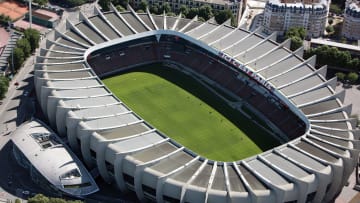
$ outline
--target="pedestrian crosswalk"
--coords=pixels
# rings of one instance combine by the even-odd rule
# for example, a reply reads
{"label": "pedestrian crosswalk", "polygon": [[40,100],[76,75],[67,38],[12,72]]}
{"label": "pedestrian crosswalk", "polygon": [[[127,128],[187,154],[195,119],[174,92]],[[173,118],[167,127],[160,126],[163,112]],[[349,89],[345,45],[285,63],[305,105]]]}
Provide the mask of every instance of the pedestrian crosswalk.
{"label": "pedestrian crosswalk", "polygon": [[17,32],[13,32],[11,35],[7,44],[3,50],[0,56],[0,74],[1,74],[7,70],[8,66],[8,59],[11,55],[12,51],[16,45],[17,40],[23,35]]}

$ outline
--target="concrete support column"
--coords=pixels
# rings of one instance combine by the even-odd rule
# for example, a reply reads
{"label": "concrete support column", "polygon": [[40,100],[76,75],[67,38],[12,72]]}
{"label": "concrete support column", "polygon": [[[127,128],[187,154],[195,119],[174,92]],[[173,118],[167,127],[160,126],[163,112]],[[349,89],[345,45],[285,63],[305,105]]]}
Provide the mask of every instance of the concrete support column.
{"label": "concrete support column", "polygon": [[114,163],[114,172],[116,184],[119,189],[123,192],[126,192],[127,190],[127,189],[124,178],[123,177],[123,167],[122,169],[123,160],[125,156],[125,154],[117,154]]}
{"label": "concrete support column", "polygon": [[67,135],[69,144],[74,151],[78,151],[79,149],[79,147],[77,141],[77,127],[80,121],[80,119],[76,117],[75,113],[73,111],[69,111],[67,116],[66,119]]}
{"label": "concrete support column", "polygon": [[[113,181],[109,174],[106,166],[105,159],[106,150],[108,146],[109,143],[104,141],[97,143],[96,153],[97,155],[96,160],[99,172],[102,177],[107,183],[111,183]],[[99,135],[98,137],[100,137]]]}

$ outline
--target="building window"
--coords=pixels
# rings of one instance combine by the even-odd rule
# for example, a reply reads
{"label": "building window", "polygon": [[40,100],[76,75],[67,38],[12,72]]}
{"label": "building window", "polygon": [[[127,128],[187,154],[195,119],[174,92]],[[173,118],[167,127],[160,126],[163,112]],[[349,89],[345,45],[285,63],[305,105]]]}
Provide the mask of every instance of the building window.
{"label": "building window", "polygon": [[163,194],[163,198],[165,202],[172,203],[176,203],[180,202],[180,200],[175,198],[164,195]]}
{"label": "building window", "polygon": [[131,185],[134,186],[134,178],[131,176],[127,174],[123,173],[123,177],[125,181],[126,182]]}
{"label": "building window", "polygon": [[142,187],[144,192],[146,192],[146,193],[155,197],[156,195],[156,190],[143,184]]}
{"label": "building window", "polygon": [[111,163],[105,160],[105,163],[107,171],[111,174],[114,175],[114,165]]}
{"label": "building window", "polygon": [[90,154],[92,158],[96,159],[96,152],[94,150],[90,149]]}

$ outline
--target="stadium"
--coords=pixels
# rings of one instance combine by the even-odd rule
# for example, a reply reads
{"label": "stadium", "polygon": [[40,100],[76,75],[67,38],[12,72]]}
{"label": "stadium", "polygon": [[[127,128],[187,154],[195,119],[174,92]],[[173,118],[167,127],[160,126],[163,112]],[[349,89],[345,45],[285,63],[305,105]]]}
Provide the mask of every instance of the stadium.
{"label": "stadium", "polygon": [[[276,33],[265,37],[256,31],[252,32],[229,26],[227,22],[219,26],[210,20],[205,22],[177,17],[153,15],[149,13],[138,14],[132,10],[120,13],[114,8],[109,12],[103,13],[95,7],[95,16],[87,17],[80,12],[79,22],[66,21],[66,31],[55,30],[54,36],[46,38],[46,47],[42,47],[36,61],[34,74],[36,93],[41,107],[51,126],[61,136],[67,136],[71,149],[80,154],[88,167],[97,169],[104,180],[113,183],[123,192],[133,190],[140,201],[179,202],[329,202],[342,190],[357,163],[359,131],[354,130],[355,120],[350,118],[351,106],[343,106],[344,92],[335,93],[336,79],[325,80],[326,68],[314,69],[316,57],[302,60],[303,48],[293,52],[289,50],[290,42],[275,43]],[[231,104],[235,111],[244,103],[271,127],[274,136],[281,144],[274,148],[253,156],[229,162],[209,159],[195,153],[155,128],[114,95],[103,83],[101,78],[112,76],[136,67],[160,62],[166,68],[178,70],[219,89],[237,100]]]}

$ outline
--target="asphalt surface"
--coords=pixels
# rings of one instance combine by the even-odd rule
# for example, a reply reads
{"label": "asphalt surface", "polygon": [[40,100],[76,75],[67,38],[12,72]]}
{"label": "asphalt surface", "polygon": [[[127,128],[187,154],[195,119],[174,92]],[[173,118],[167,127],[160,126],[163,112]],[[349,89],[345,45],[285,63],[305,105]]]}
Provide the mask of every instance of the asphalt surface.
{"label": "asphalt surface", "polygon": [[[28,190],[31,193],[40,191],[39,188],[30,181],[28,172],[17,165],[12,155],[12,143],[10,140],[12,131],[24,121],[31,118],[35,111],[34,106],[35,103],[34,98],[32,69],[33,65],[33,56],[31,56],[25,63],[23,68],[17,73],[11,82],[5,98],[0,106],[0,161],[1,165],[0,170],[0,198],[13,200],[17,197],[26,199],[29,195],[25,195],[21,192]],[[17,87],[15,84],[16,82],[20,84]],[[31,190],[27,189],[31,188]]]}

